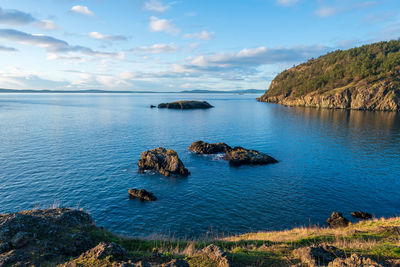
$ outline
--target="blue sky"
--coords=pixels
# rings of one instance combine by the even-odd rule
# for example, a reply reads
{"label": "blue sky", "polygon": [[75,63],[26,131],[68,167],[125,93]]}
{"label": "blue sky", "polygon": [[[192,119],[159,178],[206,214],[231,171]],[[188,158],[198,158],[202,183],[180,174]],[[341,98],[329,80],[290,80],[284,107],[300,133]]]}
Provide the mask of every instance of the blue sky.
{"label": "blue sky", "polygon": [[0,88],[25,89],[54,89],[77,90],[84,89],[166,91],[201,89],[218,90],[247,89],[266,89],[276,74],[312,57],[316,57],[337,49],[343,49],[383,40],[399,39],[400,32],[400,0],[365,1],[357,0],[232,0],[228,1],[194,0],[80,0],[0,0]]}

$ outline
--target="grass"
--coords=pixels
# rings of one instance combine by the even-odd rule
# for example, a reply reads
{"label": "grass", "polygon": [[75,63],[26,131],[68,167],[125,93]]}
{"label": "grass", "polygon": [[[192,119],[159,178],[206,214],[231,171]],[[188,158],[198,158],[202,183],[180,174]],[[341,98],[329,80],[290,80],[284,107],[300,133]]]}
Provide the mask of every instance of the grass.
{"label": "grass", "polygon": [[[282,231],[275,231],[251,233],[217,239],[200,241],[174,240],[152,240],[128,238],[116,235],[102,228],[94,227],[90,231],[90,236],[97,242],[115,242],[124,247],[129,253],[130,258],[134,261],[166,262],[172,259],[186,259],[190,266],[203,267],[217,266],[219,264],[206,257],[199,255],[199,251],[210,244],[214,244],[222,248],[226,253],[233,266],[289,266],[301,262],[293,251],[300,248],[324,244],[337,247],[341,251],[348,256],[354,253],[380,261],[394,259],[400,259],[400,217],[395,218],[375,219],[352,224],[345,228],[335,229],[320,227],[303,227]],[[108,265],[109,258],[98,264]],[[91,266],[102,266],[91,262]],[[78,263],[87,266],[84,261]]]}

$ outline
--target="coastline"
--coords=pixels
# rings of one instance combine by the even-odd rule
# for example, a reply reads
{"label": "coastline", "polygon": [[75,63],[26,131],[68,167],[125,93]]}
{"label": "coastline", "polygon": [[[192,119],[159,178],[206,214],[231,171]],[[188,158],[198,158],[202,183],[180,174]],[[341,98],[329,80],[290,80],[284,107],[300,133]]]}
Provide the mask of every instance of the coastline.
{"label": "coastline", "polygon": [[32,210],[0,215],[0,262],[5,266],[29,266],[33,265],[60,266],[317,266],[349,266],[342,264],[356,260],[368,263],[372,266],[398,266],[400,257],[400,217],[364,220],[341,228],[329,228],[312,226],[281,231],[261,232],[207,240],[139,239],[120,236],[96,225],[89,214],[83,211],[65,208]]}

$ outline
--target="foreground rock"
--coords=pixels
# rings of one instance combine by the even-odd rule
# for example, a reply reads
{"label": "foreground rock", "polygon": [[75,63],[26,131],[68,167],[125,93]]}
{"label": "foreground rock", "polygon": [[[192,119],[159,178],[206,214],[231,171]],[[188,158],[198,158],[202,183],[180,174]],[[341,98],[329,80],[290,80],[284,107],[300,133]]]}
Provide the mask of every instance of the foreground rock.
{"label": "foreground rock", "polygon": [[270,156],[263,153],[259,152],[256,150],[250,150],[240,147],[236,147],[227,151],[226,152],[224,158],[225,160],[229,161],[229,164],[234,166],[247,165],[264,165],[266,164],[277,163],[278,161]]}
{"label": "foreground rock", "polygon": [[136,198],[141,199],[139,200],[153,201],[157,200],[153,193],[149,192],[144,189],[136,190],[138,189],[131,188],[133,189],[129,189],[129,198],[133,199]]}
{"label": "foreground rock", "polygon": [[[376,262],[369,258],[362,257],[356,254],[353,254],[349,257],[344,259],[340,258],[337,258],[333,261],[328,264],[328,267],[362,267],[360,266],[369,267],[382,267],[384,266]],[[395,266],[397,265],[392,265]]]}
{"label": "foreground rock", "polygon": [[224,153],[227,151],[232,149],[230,146],[224,143],[208,143],[201,141],[196,141],[189,146],[189,150],[199,154],[209,154]]}
{"label": "foreground rock", "polygon": [[189,261],[191,267],[192,266],[209,266],[228,267],[232,266],[226,255],[226,253],[219,247],[213,244],[211,244],[203,249],[198,253]]}
{"label": "foreground rock", "polygon": [[179,158],[177,153],[170,149],[166,150],[163,146],[158,148],[146,151],[141,154],[141,157],[138,162],[139,172],[143,173],[144,171],[149,170],[157,171],[161,174],[165,176],[176,175],[187,176],[191,173],[185,168],[183,163]]}
{"label": "foreground rock", "polygon": [[308,266],[325,266],[336,259],[337,257],[341,257],[344,255],[342,251],[338,250],[335,246],[328,246],[325,244],[321,244],[323,245],[308,247],[300,248],[293,251],[294,256],[300,260],[304,264]]}
{"label": "foreground rock", "polygon": [[156,263],[152,263],[143,261],[136,262],[128,259],[128,254],[126,250],[118,244],[114,243],[109,243],[101,242],[95,247],[89,250],[81,255],[77,258],[60,266],[64,267],[91,266],[98,266],[127,267],[189,267],[188,263],[183,260],[175,259],[169,262],[160,264]]}
{"label": "foreground rock", "polygon": [[175,101],[177,102],[165,103],[160,103],[158,106],[158,108],[179,109],[205,109],[212,108],[214,107],[207,102],[205,101]]}
{"label": "foreground rock", "polygon": [[330,218],[327,219],[327,223],[329,227],[334,228],[347,227],[349,224],[350,223],[348,219],[344,218],[342,213],[334,212],[333,212]]}
{"label": "foreground rock", "polygon": [[355,218],[367,220],[365,219],[371,219],[372,217],[372,215],[366,212],[356,211],[354,212],[352,212],[351,215],[352,216]]}
{"label": "foreground rock", "polygon": [[94,242],[90,236],[89,231],[95,227],[93,221],[86,212],[64,208],[58,209],[36,210],[0,215],[0,266],[34,266],[41,266],[42,261],[51,262],[56,262],[65,258],[78,255],[94,246]]}

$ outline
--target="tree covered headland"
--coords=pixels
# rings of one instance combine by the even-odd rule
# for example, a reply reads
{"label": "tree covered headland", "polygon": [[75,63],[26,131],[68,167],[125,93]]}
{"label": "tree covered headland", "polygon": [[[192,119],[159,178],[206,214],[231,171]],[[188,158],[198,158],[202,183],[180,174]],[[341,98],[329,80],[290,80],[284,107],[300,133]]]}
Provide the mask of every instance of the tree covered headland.
{"label": "tree covered headland", "polygon": [[400,68],[400,39],[386,42],[380,42],[346,50],[338,50],[327,54],[316,59],[312,59],[305,63],[301,64],[283,72],[276,76],[265,96],[270,97],[270,96],[289,95],[296,97],[302,96],[314,91],[321,93],[337,88],[345,86],[351,83],[358,84],[360,83],[365,84],[372,83],[381,80],[387,80],[393,82],[400,82],[399,72]]}

